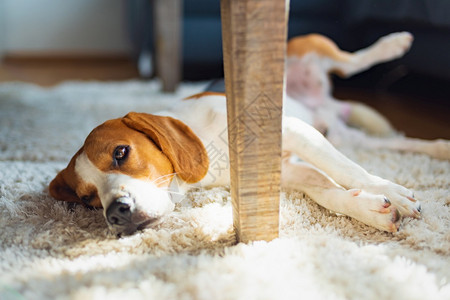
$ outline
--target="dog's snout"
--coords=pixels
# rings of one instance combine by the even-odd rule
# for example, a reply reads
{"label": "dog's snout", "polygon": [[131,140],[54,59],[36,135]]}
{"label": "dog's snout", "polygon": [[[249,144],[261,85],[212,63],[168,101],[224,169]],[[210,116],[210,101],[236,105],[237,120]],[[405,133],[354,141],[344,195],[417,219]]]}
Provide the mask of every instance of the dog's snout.
{"label": "dog's snout", "polygon": [[116,199],[111,203],[106,212],[106,216],[108,221],[110,225],[117,226],[126,226],[132,222],[132,212],[134,208],[134,201],[127,197],[123,197]]}
{"label": "dog's snout", "polygon": [[135,231],[144,229],[150,226],[156,225],[161,220],[161,216],[156,214],[150,214],[144,211],[137,206],[134,199],[129,197],[121,197],[114,200],[109,206],[106,211],[106,217],[107,221],[111,228],[115,230],[118,235],[126,235],[134,233]]}

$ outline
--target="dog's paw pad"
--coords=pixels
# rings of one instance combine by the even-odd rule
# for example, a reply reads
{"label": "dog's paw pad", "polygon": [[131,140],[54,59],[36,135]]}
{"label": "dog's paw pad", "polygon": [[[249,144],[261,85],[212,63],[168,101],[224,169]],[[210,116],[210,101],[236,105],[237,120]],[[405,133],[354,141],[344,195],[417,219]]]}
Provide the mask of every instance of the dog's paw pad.
{"label": "dog's paw pad", "polygon": [[399,212],[396,208],[393,208],[391,211],[391,224],[389,225],[389,229],[388,231],[393,233],[398,231],[398,230],[400,226],[401,216]]}

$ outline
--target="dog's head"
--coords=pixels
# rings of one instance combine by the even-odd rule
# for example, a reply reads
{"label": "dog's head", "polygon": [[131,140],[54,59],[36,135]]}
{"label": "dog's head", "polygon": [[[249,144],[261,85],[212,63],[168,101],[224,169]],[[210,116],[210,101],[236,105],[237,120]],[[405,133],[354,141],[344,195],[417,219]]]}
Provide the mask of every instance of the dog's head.
{"label": "dog's head", "polygon": [[130,234],[139,229],[159,223],[162,217],[173,210],[174,206],[167,188],[175,175],[187,183],[198,182],[206,175],[209,163],[206,151],[201,141],[188,126],[176,119],[140,113],[129,113],[125,117],[107,121],[96,128],[90,133],[82,147],[71,160],[68,166],[57,175],[50,184],[49,189],[51,195],[58,200],[80,203],[90,206],[104,208],[104,215],[109,226],[119,234]]}

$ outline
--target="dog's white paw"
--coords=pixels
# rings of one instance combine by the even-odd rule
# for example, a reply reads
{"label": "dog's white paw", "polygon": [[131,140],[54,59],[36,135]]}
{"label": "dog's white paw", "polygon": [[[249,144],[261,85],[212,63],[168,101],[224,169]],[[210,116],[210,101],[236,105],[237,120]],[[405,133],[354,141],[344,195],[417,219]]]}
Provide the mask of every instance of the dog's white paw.
{"label": "dog's white paw", "polygon": [[402,186],[376,176],[373,176],[372,183],[364,186],[365,190],[374,194],[380,194],[385,196],[391,203],[400,212],[401,216],[406,217],[420,218],[421,206],[420,202],[414,198],[414,193],[408,189]]}
{"label": "dog's white paw", "polygon": [[413,37],[411,33],[407,32],[396,32],[398,33],[393,33],[385,36],[379,39],[376,44],[377,48],[384,57],[385,60],[389,60],[401,57],[409,50],[411,46],[413,41]]}
{"label": "dog's white paw", "polygon": [[382,195],[373,194],[363,190],[354,189],[346,191],[352,199],[353,204],[349,215],[354,218],[366,224],[381,230],[389,232],[397,232],[400,224],[401,218],[400,214],[396,207],[393,206],[389,199]]}

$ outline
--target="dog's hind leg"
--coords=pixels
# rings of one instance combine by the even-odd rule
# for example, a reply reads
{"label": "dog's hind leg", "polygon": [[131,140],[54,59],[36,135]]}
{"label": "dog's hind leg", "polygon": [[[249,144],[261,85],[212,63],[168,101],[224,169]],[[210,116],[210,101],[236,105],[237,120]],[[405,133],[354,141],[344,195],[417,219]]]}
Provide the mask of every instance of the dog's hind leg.
{"label": "dog's hind leg", "polygon": [[353,189],[347,190],[337,184],[323,172],[304,162],[290,162],[285,158],[282,168],[282,184],[284,188],[301,190],[311,197],[315,202],[329,210],[349,216],[359,221],[384,231],[393,232],[397,232],[400,222],[400,215],[396,207],[383,195],[378,195],[370,193],[360,189]]}
{"label": "dog's hind leg", "polygon": [[442,139],[430,140],[424,140],[416,138],[412,138],[399,136],[395,136],[382,138],[367,135],[359,130],[352,128],[350,128],[342,124],[334,124],[335,126],[328,131],[327,139],[334,145],[338,146],[344,143],[353,145],[360,148],[373,149],[387,149],[405,152],[410,152],[414,153],[425,154],[431,157],[443,160],[450,160],[450,141]]}
{"label": "dog's hind leg", "polygon": [[369,143],[367,146],[373,145],[373,147],[383,148],[401,151],[410,152],[420,153],[429,155],[431,157],[443,160],[450,160],[450,141],[442,139],[430,140],[425,140],[413,138],[397,138],[383,139],[369,138]]}
{"label": "dog's hind leg", "polygon": [[371,135],[378,136],[388,136],[392,135],[395,131],[390,123],[387,118],[382,115],[374,109],[362,103],[351,101],[344,101],[345,104],[349,105],[349,111],[347,114],[347,118],[343,120],[349,125],[354,127],[359,128]]}
{"label": "dog's hind leg", "polygon": [[337,74],[344,77],[349,77],[355,74],[368,69],[374,65],[401,57],[409,50],[413,40],[413,36],[407,32],[397,32],[384,36],[372,45],[364,49],[355,52],[351,55],[349,60],[343,61],[334,61],[330,69],[336,71]]}
{"label": "dog's hind leg", "polygon": [[450,141],[445,140],[441,139],[431,140],[424,140],[413,138],[387,138],[383,139],[371,137],[367,137],[364,143],[366,148],[388,149],[406,152],[411,152],[416,153],[425,154],[431,157],[443,160],[450,160]]}

